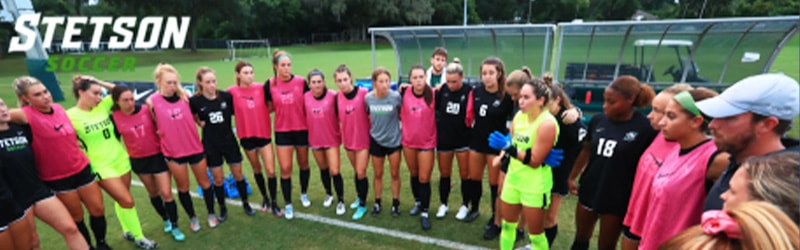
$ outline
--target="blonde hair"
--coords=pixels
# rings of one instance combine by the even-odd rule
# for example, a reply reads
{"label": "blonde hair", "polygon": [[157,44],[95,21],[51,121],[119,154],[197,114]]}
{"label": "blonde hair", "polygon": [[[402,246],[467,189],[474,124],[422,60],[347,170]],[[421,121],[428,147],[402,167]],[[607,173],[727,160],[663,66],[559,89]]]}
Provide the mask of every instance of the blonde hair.
{"label": "blonde hair", "polygon": [[523,66],[522,69],[515,70],[511,72],[505,80],[506,88],[511,87],[518,88],[516,89],[521,89],[524,84],[534,78],[531,71],[527,66]]}
{"label": "blonde hair", "polygon": [[701,225],[694,226],[673,237],[658,248],[663,250],[670,249],[729,250],[736,250],[740,249],[749,250],[774,249],[800,249],[800,244],[798,226],[775,206],[766,202],[753,201],[740,204],[726,212],[737,224],[741,235],[738,239],[731,238],[722,233],[713,235],[706,234]]}
{"label": "blonde hair", "polygon": [[[161,86],[157,82],[165,75],[163,74],[170,73],[175,74],[178,79],[180,78],[180,76],[178,72],[172,65],[165,63],[161,63],[156,66],[156,68],[154,71],[154,76],[156,80],[156,85],[159,90]],[[183,98],[185,94],[181,85],[180,81],[179,79],[178,82],[178,89],[176,93],[179,97]]]}
{"label": "blonde hair", "polygon": [[800,153],[791,151],[784,151],[748,159],[742,166],[751,179],[748,188],[753,198],[771,203],[778,207],[797,224],[800,225],[800,214],[798,214],[800,191],[800,174],[799,163]]}
{"label": "blonde hair", "polygon": [[36,78],[29,76],[23,76],[15,79],[12,83],[12,85],[17,96],[18,105],[19,107],[30,106],[30,103],[26,102],[23,98],[27,93],[28,90],[31,86],[39,84],[44,84]]}
{"label": "blonde hair", "polygon": [[449,74],[453,74],[461,76],[463,76],[463,67],[459,64],[461,63],[455,63],[455,62],[447,65],[446,69],[446,73]]}
{"label": "blonde hair", "polygon": [[689,91],[695,88],[692,87],[692,86],[686,83],[676,83],[664,89],[660,92],[658,93],[665,93],[673,95],[675,95],[681,92],[685,91]]}

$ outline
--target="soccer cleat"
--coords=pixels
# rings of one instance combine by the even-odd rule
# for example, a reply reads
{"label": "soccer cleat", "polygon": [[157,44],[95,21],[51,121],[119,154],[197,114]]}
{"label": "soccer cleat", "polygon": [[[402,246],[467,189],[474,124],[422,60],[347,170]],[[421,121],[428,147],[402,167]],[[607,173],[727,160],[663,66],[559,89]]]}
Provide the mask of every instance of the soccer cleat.
{"label": "soccer cleat", "polygon": [[380,214],[381,210],[381,205],[376,203],[376,204],[373,205],[373,209],[371,213],[372,216],[378,216]]}
{"label": "soccer cleat", "polygon": [[256,212],[252,208],[248,203],[243,203],[243,208],[246,215],[250,216],[254,216]]}
{"label": "soccer cleat", "polygon": [[311,202],[307,194],[301,194],[301,203],[303,207],[309,207],[311,206]]}
{"label": "soccer cleat", "polygon": [[494,223],[494,212],[491,217],[490,216],[487,222],[484,227],[484,230],[488,230],[492,225],[496,225]]}
{"label": "soccer cleat", "polygon": [[455,217],[457,220],[465,220],[469,212],[468,206],[462,205],[459,209]]}
{"label": "soccer cleat", "polygon": [[134,241],[135,239],[133,235],[129,232],[124,232],[123,234],[123,238],[126,240],[130,241]]}
{"label": "soccer cleat", "polygon": [[266,213],[270,211],[271,210],[270,208],[270,204],[265,198],[265,201],[262,202],[261,212]]}
{"label": "soccer cleat", "polygon": [[355,209],[359,207],[360,203],[360,199],[359,198],[355,198],[357,199],[352,203],[350,205],[350,209]]}
{"label": "soccer cleat", "polygon": [[514,250],[530,250],[532,249],[532,245],[530,244],[528,244],[522,247],[517,248]]}
{"label": "soccer cleat", "polygon": [[107,243],[103,242],[98,242],[95,248],[93,249],[98,250],[110,250],[112,249]]}
{"label": "soccer cleat", "polygon": [[421,208],[420,210],[421,203],[419,202],[415,202],[414,206],[412,208],[409,212],[409,215],[414,216],[418,215],[421,212]]}
{"label": "soccer cleat", "polygon": [[167,220],[165,220],[164,223],[164,231],[165,233],[169,233],[172,229],[173,227],[171,221]]}
{"label": "soccer cleat", "polygon": [[178,241],[182,241],[185,240],[185,235],[181,232],[179,228],[175,227],[171,229],[171,234],[174,240]]}
{"label": "soccer cleat", "polygon": [[344,203],[343,202],[339,202],[336,207],[336,214],[338,215],[342,215],[346,213],[346,207]]}
{"label": "soccer cleat", "polygon": [[285,212],[284,214],[286,219],[288,220],[292,220],[294,218],[293,207],[291,204],[287,204],[289,205],[286,205],[284,210]]}
{"label": "soccer cleat", "polygon": [[271,209],[272,214],[276,217],[283,217],[284,215],[283,211],[280,209],[276,202],[272,204]]}
{"label": "soccer cleat", "polygon": [[352,217],[353,220],[358,220],[362,218],[366,214],[367,210],[367,208],[363,206],[358,206]]}
{"label": "soccer cleat", "polygon": [[190,228],[192,232],[197,232],[201,229],[199,221],[197,218],[198,217],[194,217],[190,219]]}
{"label": "soccer cleat", "polygon": [[392,216],[397,217],[400,215],[399,205],[393,205],[391,208],[391,212]]}
{"label": "soccer cleat", "polygon": [[491,224],[490,224],[489,228],[485,230],[483,237],[484,240],[491,240],[495,239],[500,235],[501,229],[501,228],[493,223]]}
{"label": "soccer cleat", "polygon": [[327,208],[331,206],[334,199],[333,196],[329,195],[328,195],[324,201],[323,203],[323,207]]}
{"label": "soccer cleat", "polygon": [[480,216],[480,212],[476,210],[476,211],[469,212],[464,220],[466,222],[471,222],[475,220]]}
{"label": "soccer cleat", "polygon": [[220,212],[220,217],[219,215],[218,219],[220,223],[225,221],[226,219],[227,221],[227,208],[225,207],[221,207]]}
{"label": "soccer cleat", "polygon": [[154,249],[158,247],[158,244],[154,241],[148,239],[144,237],[143,237],[140,239],[135,241],[135,245],[140,248],[145,249]]}
{"label": "soccer cleat", "polygon": [[422,229],[425,230],[430,230],[432,226],[429,220],[428,215],[427,213],[423,213],[420,219],[420,224]]}
{"label": "soccer cleat", "polygon": [[208,224],[210,228],[214,228],[218,225],[219,221],[215,214],[209,214],[207,218]]}
{"label": "soccer cleat", "polygon": [[437,213],[436,214],[436,218],[441,219],[445,217],[448,210],[448,206],[444,204],[442,204],[438,209]]}

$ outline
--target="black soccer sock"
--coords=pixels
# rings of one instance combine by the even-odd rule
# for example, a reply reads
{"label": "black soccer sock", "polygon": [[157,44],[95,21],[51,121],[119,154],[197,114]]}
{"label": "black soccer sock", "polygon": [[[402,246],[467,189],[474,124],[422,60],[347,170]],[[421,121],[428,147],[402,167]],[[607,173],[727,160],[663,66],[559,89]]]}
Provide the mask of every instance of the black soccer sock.
{"label": "black soccer sock", "polygon": [[381,198],[376,198],[374,202],[376,204],[379,206],[381,206],[382,200]]}
{"label": "black soccer sock", "polygon": [[442,204],[447,205],[448,203],[450,193],[451,189],[451,178],[449,177],[440,177],[439,187],[440,201]]}
{"label": "black soccer sock", "polygon": [[357,179],[356,186],[358,194],[357,193],[359,200],[359,206],[364,207],[366,203],[369,186],[368,180],[366,177],[362,179]]}
{"label": "black soccer sock", "polygon": [[98,244],[101,243],[105,243],[106,235],[107,225],[105,217],[102,215],[100,216],[90,216],[90,226],[92,230],[94,236]]}
{"label": "black soccer sock", "polygon": [[584,242],[585,241],[579,241],[576,239],[575,239],[571,247],[571,250],[585,250],[589,249],[589,243],[588,241]]}
{"label": "black soccer sock", "polygon": [[498,196],[498,185],[490,185],[490,195],[491,199],[490,202],[492,210],[492,214],[493,216],[496,212],[496,204]]}
{"label": "black soccer sock", "polygon": [[212,186],[208,186],[210,187],[203,189],[203,197],[207,210],[209,214],[213,214],[215,213],[214,206],[214,195],[213,191],[214,191]]}
{"label": "black soccer sock", "polygon": [[430,183],[429,182],[427,183],[420,183],[419,186],[420,200],[421,208],[422,212],[428,212],[429,206],[430,205],[431,187]]}
{"label": "black soccer sock", "polygon": [[291,182],[291,178],[281,178],[280,183],[281,181],[281,187],[285,204],[288,205],[292,204],[291,199],[292,186]]}
{"label": "black soccer sock", "polygon": [[87,227],[86,226],[83,220],[77,222],[75,222],[78,230],[84,238],[86,240],[87,244],[91,246],[92,244],[91,237]]}
{"label": "black soccer sock", "polygon": [[472,200],[472,206],[471,210],[474,212],[479,210],[479,205],[482,194],[483,189],[482,191],[483,186],[482,185],[482,181],[478,180],[472,180],[473,191]]}
{"label": "black soccer sock", "polygon": [[307,194],[308,190],[309,183],[310,179],[310,169],[301,169],[300,172],[301,194]]}
{"label": "black soccer sock", "polygon": [[246,203],[248,202],[247,185],[247,184],[244,179],[240,181],[236,181],[236,186],[241,198],[242,203]]}
{"label": "black soccer sock", "polygon": [[[266,201],[270,199],[267,197],[267,190],[265,185],[264,176],[262,173],[254,173],[254,178],[259,188],[260,193],[264,199],[264,201]],[[275,177],[271,177],[269,178],[273,178]]]}
{"label": "black soccer sock", "polygon": [[397,199],[393,198],[392,202],[392,206],[396,207],[399,206],[400,202],[399,199]]}
{"label": "black soccer sock", "polygon": [[167,202],[164,203],[165,210],[169,217],[169,219],[173,226],[173,228],[177,228],[178,226],[177,222],[179,217],[178,218],[177,210],[177,206],[174,200],[173,201]]}
{"label": "black soccer sock", "polygon": [[415,202],[419,202],[420,201],[419,186],[419,178],[416,176],[412,176],[410,179],[410,183],[412,190],[412,192]]}
{"label": "black soccer sock", "polygon": [[460,185],[461,189],[462,203],[463,206],[468,206],[471,200],[469,194],[470,196],[469,188],[470,190],[470,181],[467,179],[463,179],[462,177]]}
{"label": "black soccer sock", "polygon": [[558,233],[558,224],[557,224],[552,227],[544,229],[545,235],[548,241],[549,245],[551,247]]}
{"label": "black soccer sock", "polygon": [[328,196],[332,196],[331,183],[331,175],[329,169],[320,169],[320,177],[324,188],[326,193]]}
{"label": "black soccer sock", "polygon": [[191,197],[188,192],[179,192],[179,199],[182,206],[187,214],[190,218],[195,218],[196,216]]}
{"label": "black soccer sock", "polygon": [[150,197],[150,200],[151,204],[156,211],[162,219],[162,221],[165,221],[169,219],[164,207],[164,203],[161,197],[157,195],[153,197]]}
{"label": "black soccer sock", "polygon": [[263,201],[271,201],[271,203],[276,204],[277,204],[277,195],[278,187],[277,189],[278,182],[277,177],[269,177],[268,180],[269,193],[269,197],[271,197],[271,200],[265,196],[265,200]]}
{"label": "black soccer sock", "polygon": [[337,194],[339,203],[340,202],[344,202],[343,199],[344,194],[343,179],[340,174],[335,174],[337,175],[332,176],[334,188]]}
{"label": "black soccer sock", "polygon": [[214,190],[217,200],[218,205],[219,203],[221,214],[226,210],[225,199],[226,195],[225,193],[224,186],[222,185],[218,186],[214,186]]}

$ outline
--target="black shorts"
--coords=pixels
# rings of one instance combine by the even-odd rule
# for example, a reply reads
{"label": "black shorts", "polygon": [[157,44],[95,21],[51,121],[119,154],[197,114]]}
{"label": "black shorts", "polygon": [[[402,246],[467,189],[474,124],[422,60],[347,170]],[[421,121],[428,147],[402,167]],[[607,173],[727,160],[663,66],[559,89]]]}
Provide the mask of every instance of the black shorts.
{"label": "black shorts", "polygon": [[272,140],[268,138],[247,137],[249,138],[241,138],[239,142],[241,146],[244,150],[249,151],[256,150],[269,144],[273,141]]}
{"label": "black shorts", "polygon": [[275,144],[278,146],[285,146],[306,147],[309,145],[308,140],[308,130],[301,130],[303,131],[275,132]]}
{"label": "black shorts", "polygon": [[9,200],[8,201],[0,201],[0,211],[4,211],[0,215],[0,233],[5,232],[8,228],[8,226],[18,221],[24,217],[26,211],[18,207],[14,202]]}
{"label": "black shorts", "polygon": [[469,145],[469,149],[475,151],[479,153],[497,155],[499,155],[500,151],[491,148],[488,144],[488,137],[483,139],[479,138],[471,138],[470,141]]}
{"label": "black shorts", "polygon": [[462,136],[452,137],[448,136],[448,138],[442,137],[437,137],[437,151],[442,152],[460,152],[464,151],[469,150],[469,136]]}
{"label": "black shorts", "polygon": [[205,159],[205,154],[203,153],[200,153],[192,155],[177,158],[165,157],[167,156],[164,157],[166,161],[171,161],[180,164],[187,164],[194,165],[200,162],[204,159]]}
{"label": "black shorts", "polygon": [[240,164],[243,159],[238,145],[234,137],[229,137],[217,142],[203,142],[208,165],[208,167],[212,168],[221,167],[225,161],[229,165]]}
{"label": "black shorts", "polygon": [[552,169],[552,176],[553,184],[551,193],[561,195],[559,196],[566,197],[569,193],[569,188],[567,182],[567,180],[572,169],[572,164],[567,165],[561,164],[563,165],[553,168]]}
{"label": "black shorts", "polygon": [[162,153],[158,153],[153,155],[139,158],[130,158],[131,165],[133,172],[139,175],[150,175],[163,173],[168,171],[168,168],[166,164],[165,159]]}
{"label": "black shorts", "polygon": [[83,170],[71,176],[56,180],[50,181],[44,181],[45,185],[57,193],[62,193],[75,191],[82,187],[92,183],[96,180],[96,175],[91,169],[90,165],[86,165]]}
{"label": "black shorts", "polygon": [[632,241],[640,242],[641,241],[641,237],[640,236],[635,234],[630,231],[630,227],[626,226],[624,226],[623,229],[623,236],[628,239]]}
{"label": "black shorts", "polygon": [[385,147],[379,144],[371,137],[370,136],[370,141],[369,154],[373,156],[384,157],[392,154],[402,149],[402,146],[392,147]]}

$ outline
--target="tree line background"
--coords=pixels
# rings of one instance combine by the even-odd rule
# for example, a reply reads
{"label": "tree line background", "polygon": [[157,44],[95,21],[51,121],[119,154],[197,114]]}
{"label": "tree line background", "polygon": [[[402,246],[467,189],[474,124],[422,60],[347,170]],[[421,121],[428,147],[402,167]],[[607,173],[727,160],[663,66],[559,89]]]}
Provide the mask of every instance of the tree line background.
{"label": "tree line background", "polygon": [[[297,39],[314,42],[313,35],[353,41],[368,39],[367,28],[377,26],[458,25],[463,23],[464,0],[136,0],[98,0],[91,4],[86,0],[32,0],[36,11],[46,15],[168,16],[187,15],[192,17],[188,46],[195,50],[197,39],[268,39],[272,41],[284,39]],[[638,9],[655,15],[660,19],[697,18],[702,14],[702,18],[744,16],[797,15],[800,11],[800,1],[794,0],[468,0],[468,24],[517,23],[553,23],[581,19],[585,21],[602,20],[628,20]],[[0,28],[0,48],[5,48],[9,39],[13,35],[13,24],[1,23]],[[84,29],[83,37],[90,40],[92,29]],[[7,50],[1,49],[0,59]]]}

